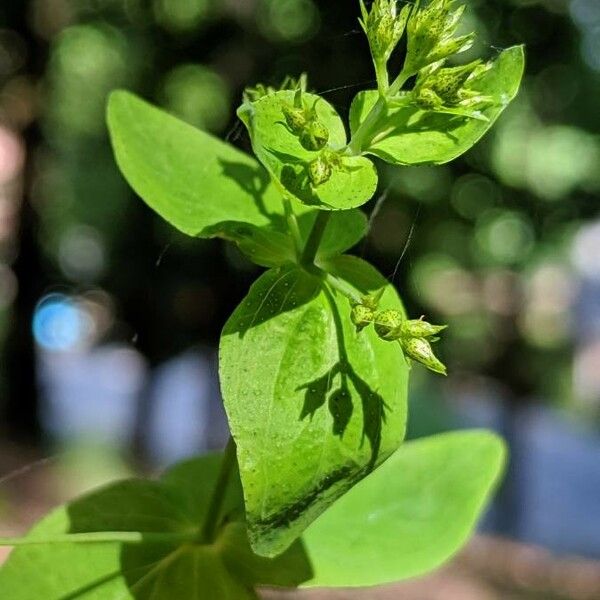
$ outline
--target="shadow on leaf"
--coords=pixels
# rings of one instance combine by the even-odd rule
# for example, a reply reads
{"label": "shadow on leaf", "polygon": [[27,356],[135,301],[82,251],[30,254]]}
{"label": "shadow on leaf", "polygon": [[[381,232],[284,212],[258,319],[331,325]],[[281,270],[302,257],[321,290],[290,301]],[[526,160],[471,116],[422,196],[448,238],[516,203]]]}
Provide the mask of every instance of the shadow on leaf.
{"label": "shadow on leaf", "polygon": [[234,313],[224,328],[223,335],[238,334],[243,337],[248,330],[284,313],[298,308],[313,299],[319,292],[321,288],[321,282],[318,278],[295,266],[290,264],[268,271],[259,278],[251,288],[246,298]]}
{"label": "shadow on leaf", "polygon": [[342,439],[353,413],[352,387],[360,399],[363,421],[362,439],[369,442],[371,453],[368,470],[372,470],[376,465],[381,445],[382,428],[385,423],[387,406],[382,396],[372,389],[356,372],[349,361],[345,344],[343,328],[338,307],[330,292],[325,289],[325,294],[331,307],[336,329],[336,335],[340,359],[327,373],[301,386],[297,390],[304,390],[304,401],[299,419],[313,418],[316,412],[326,404],[333,421],[332,433]]}
{"label": "shadow on leaf", "polygon": [[[256,555],[251,550],[244,521],[238,519],[243,512],[243,501],[239,479],[230,483],[231,497],[214,546],[195,541],[196,534],[206,512],[208,500],[215,484],[220,458],[204,457],[185,462],[162,481],[129,480],[112,484],[76,500],[67,506],[68,533],[82,534],[96,532],[137,532],[141,534],[139,541],[130,543],[116,542],[93,543],[88,547],[105,550],[93,569],[89,569],[89,579],[80,579],[77,586],[67,586],[60,600],[75,600],[91,593],[113,597],[115,590],[126,588],[130,597],[139,600],[154,598],[218,597],[219,591],[226,589],[228,596],[248,600],[257,598],[254,587],[264,585],[295,587],[312,577],[312,569],[302,542],[298,540],[282,554],[272,559]],[[86,543],[77,543],[74,548],[86,553]],[[93,560],[93,552],[86,560]]]}
{"label": "shadow on leaf", "polygon": [[222,169],[222,175],[233,181],[244,191],[253,197],[255,203],[260,213],[270,220],[273,228],[281,231],[285,231],[285,221],[282,215],[270,211],[266,205],[264,200],[265,194],[270,184],[270,177],[267,171],[263,168],[259,166],[254,167],[247,164],[224,160],[220,158],[219,163]]}

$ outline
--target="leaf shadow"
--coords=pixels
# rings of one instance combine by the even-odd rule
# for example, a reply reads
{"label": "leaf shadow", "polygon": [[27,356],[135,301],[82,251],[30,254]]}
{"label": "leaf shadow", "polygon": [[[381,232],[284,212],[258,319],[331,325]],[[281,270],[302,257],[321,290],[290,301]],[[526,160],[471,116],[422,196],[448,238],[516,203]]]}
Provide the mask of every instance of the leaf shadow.
{"label": "leaf shadow", "polygon": [[407,107],[393,113],[385,120],[382,129],[387,129],[387,133],[382,140],[408,133],[422,133],[435,131],[448,137],[452,142],[457,143],[460,141],[454,131],[463,126],[468,118],[464,116],[445,113],[438,113],[431,111],[423,111],[414,107]]}
{"label": "leaf shadow", "polygon": [[[101,557],[99,570],[90,569],[89,581],[80,579],[80,583],[61,596],[60,600],[74,600],[88,594],[109,594],[108,589],[126,587],[130,597],[136,600],[149,600],[168,580],[173,581],[191,564],[207,573],[211,572],[211,564],[205,562],[207,557],[219,562],[232,581],[251,596],[255,587],[262,585],[298,585],[314,576],[312,566],[302,540],[297,540],[282,554],[272,559],[255,555],[251,550],[243,518],[244,506],[239,475],[231,479],[217,540],[213,546],[190,540],[160,540],[156,536],[195,531],[204,518],[206,508],[204,500],[214,487],[218,471],[211,469],[207,470],[205,457],[184,462],[177,478],[163,481],[127,480],[107,485],[74,501],[67,506],[68,533],[81,534],[96,532],[137,532],[141,534],[137,542],[109,542],[116,560]],[[194,586],[194,579],[191,575],[186,597],[194,598],[215,588],[210,587],[210,582],[200,577]],[[76,547],[82,548],[81,562],[93,560],[94,554],[86,555],[85,544],[80,542]],[[177,587],[180,591],[185,587],[182,582]],[[180,597],[174,589],[172,597]],[[226,531],[235,532],[234,538]],[[92,542],[91,547],[99,547]]]}
{"label": "leaf shadow", "polygon": [[282,314],[296,309],[311,301],[319,292],[321,288],[321,282],[319,278],[293,265],[289,264],[271,270],[262,275],[253,285],[245,300],[241,303],[225,326],[222,335],[239,334],[242,338],[250,329]]}
{"label": "leaf shadow", "polygon": [[366,471],[370,471],[376,466],[381,446],[382,429],[386,421],[386,412],[388,408],[382,396],[378,393],[358,374],[350,363],[346,349],[343,327],[338,306],[329,290],[325,288],[324,293],[330,305],[335,323],[339,360],[327,373],[299,387],[297,391],[304,390],[304,400],[299,419],[313,418],[317,411],[323,408],[326,404],[333,421],[332,428],[333,435],[343,438],[344,434],[351,419],[354,409],[351,386],[360,398],[363,421],[362,442],[368,441],[371,455]]}
{"label": "leaf shadow", "polygon": [[253,166],[240,162],[231,161],[219,158],[219,163],[221,167],[223,176],[235,182],[241,189],[252,197],[255,204],[261,214],[271,221],[271,226],[281,231],[285,231],[285,220],[283,215],[269,211],[265,203],[264,198],[266,192],[271,182],[270,177],[267,171],[259,165]]}

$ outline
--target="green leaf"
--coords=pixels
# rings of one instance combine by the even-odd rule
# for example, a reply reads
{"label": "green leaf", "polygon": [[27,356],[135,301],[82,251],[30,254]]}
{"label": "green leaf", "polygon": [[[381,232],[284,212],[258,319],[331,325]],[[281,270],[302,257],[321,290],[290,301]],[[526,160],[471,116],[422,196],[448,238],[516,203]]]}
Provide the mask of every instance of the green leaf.
{"label": "green leaf", "polygon": [[108,124],[117,163],[128,182],[150,207],[180,231],[193,236],[203,236],[208,228],[231,221],[251,224],[260,227],[271,225],[280,217],[281,212],[279,195],[269,181],[269,176],[254,159],[212,136],[191,126],[125,91],[116,91],[111,94],[108,106]]}
{"label": "green leaf", "polygon": [[200,523],[205,515],[220,464],[220,456],[190,460],[169,471],[160,482],[133,480],[113,484],[57,509],[41,521],[22,542],[30,544],[16,548],[0,571],[0,588],[2,596],[14,600],[76,600],[105,600],[110,597],[125,600],[171,600],[175,598],[248,600],[257,598],[253,588],[258,584],[296,586],[311,576],[301,543],[297,543],[286,553],[273,560],[254,555],[250,549],[244,523],[234,519],[243,511],[239,481],[231,484],[225,502],[227,519],[213,545],[196,543]]}
{"label": "green leaf", "polygon": [[[331,177],[326,182],[316,186],[311,184],[308,173],[309,164],[319,156],[319,152],[307,150],[302,146],[297,135],[291,132],[286,124],[282,109],[284,105],[294,106],[294,91],[282,91],[265,96],[256,102],[246,102],[237,113],[248,128],[255,153],[271,174],[282,190],[299,199],[306,204],[329,210],[344,210],[360,206],[372,198],[377,186],[377,173],[372,162],[364,157],[341,157],[339,165],[333,166]],[[319,119],[329,131],[329,147],[335,151],[343,149],[347,144],[346,132],[342,121],[333,107],[323,99],[313,94],[304,93],[303,97],[309,106],[315,106]]]}
{"label": "green leaf", "polygon": [[[414,105],[388,109],[388,115],[380,130],[388,132],[384,137],[373,142],[365,151],[393,164],[411,165],[426,164],[442,164],[453,160],[471,148],[491,127],[509,103],[517,95],[524,68],[524,51],[522,46],[516,46],[503,51],[494,62],[492,66],[477,83],[477,89],[484,95],[488,95],[495,101],[494,105],[481,111],[487,120],[483,120],[448,114],[421,110]],[[358,94],[352,104],[350,117],[352,133],[356,131],[380,96],[377,91],[366,91]]]}
{"label": "green leaf", "polygon": [[436,568],[458,551],[468,539],[501,476],[506,457],[505,446],[501,439],[492,433],[483,431],[466,431],[439,435],[404,444],[390,459],[341,498],[306,530],[303,538],[315,575],[305,586],[372,586],[417,576]]}
{"label": "green leaf", "polygon": [[[183,122],[127,92],[117,91],[111,95],[108,108],[108,123],[117,163],[128,182],[153,210],[179,230],[188,235],[204,237],[220,237],[236,243],[253,262],[263,266],[277,266],[294,259],[294,247],[284,219],[281,195],[270,182],[269,174],[257,161],[230,145]],[[346,215],[334,215],[338,223],[332,223],[329,229],[338,233],[325,238],[324,245],[329,255],[343,252],[357,242],[365,231],[364,216],[356,210]],[[294,201],[293,210],[303,223],[312,223],[318,212]]]}
{"label": "green leaf", "polygon": [[[259,555],[272,556],[284,550],[326,508],[397,449],[404,436],[408,369],[398,344],[383,342],[370,330],[357,334],[350,320],[350,303],[346,298],[334,293],[317,278],[293,266],[268,271],[258,280],[225,326],[220,344],[220,376],[226,410],[236,443],[244,494],[249,535],[252,546]],[[392,286],[368,264],[356,258],[345,256],[327,262],[328,266],[344,276],[345,283],[363,295],[385,287],[381,307],[403,309]]]}

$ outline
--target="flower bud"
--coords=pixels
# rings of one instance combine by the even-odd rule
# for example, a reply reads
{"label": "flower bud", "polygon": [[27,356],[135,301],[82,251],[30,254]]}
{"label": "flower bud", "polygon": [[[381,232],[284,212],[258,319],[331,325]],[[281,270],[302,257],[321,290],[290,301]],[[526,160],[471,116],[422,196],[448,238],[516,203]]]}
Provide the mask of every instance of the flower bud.
{"label": "flower bud", "polygon": [[307,123],[302,129],[299,137],[301,145],[307,150],[312,151],[317,151],[323,149],[329,140],[329,131],[326,126],[316,119]]}
{"label": "flower bud", "polygon": [[244,102],[255,102],[266,96],[274,94],[278,91],[282,91],[287,90],[305,92],[307,89],[307,77],[306,73],[302,73],[297,79],[287,75],[278,88],[260,83],[253,87],[247,87],[244,91]]}
{"label": "flower bud", "polygon": [[361,304],[369,308],[373,311],[375,311],[378,309],[379,303],[385,291],[385,287],[382,287],[381,289],[373,293],[363,297],[361,301]]}
{"label": "flower bud", "polygon": [[327,182],[331,178],[333,171],[333,167],[326,154],[323,153],[308,164],[308,175],[311,182],[314,187],[317,187]]}
{"label": "flower bud", "polygon": [[490,68],[477,60],[462,66],[446,68],[440,68],[441,63],[437,63],[421,70],[417,79],[413,93],[415,103],[424,110],[431,110],[486,119],[481,113],[477,114],[477,110],[493,102],[493,99],[472,88],[476,83],[480,75]]}
{"label": "flower bud", "polygon": [[405,337],[426,338],[435,336],[448,327],[445,325],[433,325],[421,319],[414,320],[407,320],[402,323],[402,327],[401,329],[403,338]]}
{"label": "flower bud", "polygon": [[401,328],[403,319],[400,311],[389,309],[380,312],[375,315],[374,326],[376,332],[379,337],[387,341],[393,341],[399,339],[401,335]]}
{"label": "flower bud", "polygon": [[436,94],[447,104],[458,104],[461,100],[461,91],[469,79],[481,64],[481,60],[476,60],[469,64],[457,67],[443,68],[438,70],[433,77],[431,87]]}
{"label": "flower bud", "polygon": [[361,7],[362,17],[360,23],[367,36],[373,57],[375,62],[387,62],[403,35],[411,10],[410,5],[405,5],[399,13],[396,0],[375,0],[368,12],[363,0],[361,0]]}
{"label": "flower bud", "polygon": [[473,44],[474,34],[453,38],[464,9],[464,5],[452,11],[455,4],[454,0],[432,0],[425,9],[416,9],[412,11],[407,24],[408,39],[407,48],[407,56],[404,68],[406,72],[414,74],[426,66],[468,49]]}
{"label": "flower bud", "polygon": [[299,135],[302,133],[307,125],[306,111],[302,108],[295,107],[284,104],[282,108],[286,122],[289,128],[294,134]]}
{"label": "flower bud", "polygon": [[430,344],[425,338],[407,338],[401,340],[401,346],[404,353],[407,357],[426,366],[429,369],[440,374],[446,375],[446,368],[444,364],[440,362],[433,352]]}
{"label": "flower bud", "polygon": [[426,110],[434,110],[439,109],[443,107],[443,102],[441,98],[436,94],[434,90],[427,88],[421,88],[415,91],[415,99],[416,103],[421,109]]}
{"label": "flower bud", "polygon": [[465,51],[471,48],[475,40],[475,33],[471,33],[455,38],[446,40],[438,44],[438,45],[431,53],[427,62],[431,63],[446,59],[451,56]]}
{"label": "flower bud", "polygon": [[351,314],[351,319],[352,323],[356,326],[356,331],[359,332],[372,323],[374,318],[374,312],[369,308],[361,304],[357,304],[352,307]]}

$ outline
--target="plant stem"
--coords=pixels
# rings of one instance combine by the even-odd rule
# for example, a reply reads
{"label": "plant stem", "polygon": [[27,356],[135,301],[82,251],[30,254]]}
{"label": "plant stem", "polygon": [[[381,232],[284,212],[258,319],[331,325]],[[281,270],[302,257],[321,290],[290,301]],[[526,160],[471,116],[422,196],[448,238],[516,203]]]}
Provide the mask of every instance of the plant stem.
{"label": "plant stem", "polygon": [[213,542],[217,529],[223,502],[228,485],[230,476],[235,464],[235,443],[231,435],[224,452],[218,477],[214,487],[210,502],[200,534],[200,540],[203,544]]}
{"label": "plant stem", "polygon": [[288,228],[291,234],[293,240],[295,252],[298,259],[300,259],[302,247],[302,238],[297,219],[292,207],[290,199],[284,194],[282,197],[282,201],[284,209],[284,212]]}
{"label": "plant stem", "polygon": [[318,213],[301,256],[300,263],[307,268],[313,266],[323,236],[331,215],[331,211],[325,211],[321,210]]}
{"label": "plant stem", "polygon": [[357,155],[361,154],[366,143],[370,141],[368,136],[372,136],[380,127],[380,121],[384,119],[387,113],[387,108],[389,100],[399,93],[402,87],[413,73],[403,69],[402,71],[389,87],[384,94],[379,86],[380,97],[368,114],[353,136],[347,148],[350,155]]}
{"label": "plant stem", "polygon": [[173,543],[193,542],[197,536],[193,533],[152,533],[128,531],[118,532],[104,531],[106,532],[95,532],[60,534],[55,535],[15,538],[0,538],[0,546],[20,546],[79,543],[83,544],[118,543],[122,544]]}
{"label": "plant stem", "polygon": [[399,93],[406,82],[414,73],[411,72],[404,69],[401,72],[391,85],[389,89],[388,97],[392,97]]}
{"label": "plant stem", "polygon": [[356,291],[346,283],[344,281],[329,273],[325,274],[325,280],[328,285],[333,289],[340,293],[347,298],[351,303],[356,304],[360,303],[362,299],[360,295],[356,293]]}
{"label": "plant stem", "polygon": [[387,61],[378,60],[374,62],[378,87],[379,92],[381,97],[385,97],[389,88],[389,77],[387,67]]}
{"label": "plant stem", "polygon": [[376,129],[380,119],[385,115],[387,104],[387,96],[380,96],[380,97],[358,129],[353,136],[348,146],[349,153],[353,155],[358,155],[362,153],[362,149],[369,136]]}

